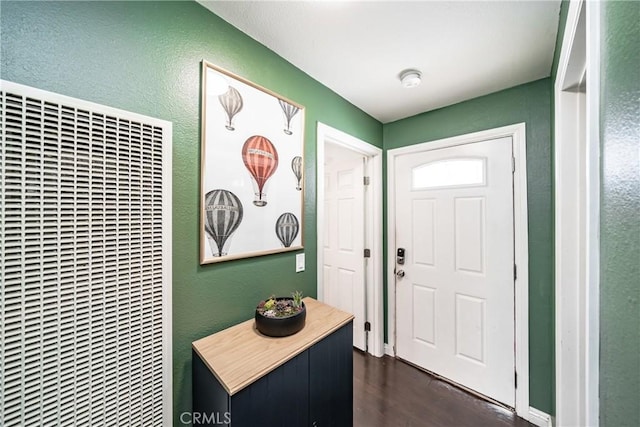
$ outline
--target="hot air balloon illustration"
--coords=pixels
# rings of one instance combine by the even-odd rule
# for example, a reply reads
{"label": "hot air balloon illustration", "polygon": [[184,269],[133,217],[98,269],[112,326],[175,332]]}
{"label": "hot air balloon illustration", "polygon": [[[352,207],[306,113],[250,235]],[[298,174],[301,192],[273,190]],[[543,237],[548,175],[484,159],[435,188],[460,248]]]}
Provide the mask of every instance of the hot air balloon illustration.
{"label": "hot air balloon illustration", "polygon": [[277,219],[275,227],[275,231],[278,238],[282,243],[284,247],[290,247],[292,243],[298,235],[299,229],[299,221],[293,213],[286,212],[288,213],[284,213]]}
{"label": "hot air balloon illustration", "polygon": [[205,231],[214,257],[218,257],[227,255],[232,235],[239,226],[243,218],[243,206],[240,200],[235,194],[230,191],[221,189],[216,189],[207,193],[205,197],[204,212],[204,219]]}
{"label": "hot air balloon illustration", "polygon": [[299,110],[299,108],[290,104],[280,99],[278,101],[283,111],[285,117],[286,123],[286,127],[283,132],[288,135],[292,135],[292,131],[290,129],[290,123],[292,118],[296,115]]}
{"label": "hot air balloon illustration", "polygon": [[227,125],[225,125],[226,129],[232,131],[236,129],[233,126],[233,117],[242,110],[243,106],[243,100],[238,90],[231,86],[229,86],[227,92],[218,96],[219,101],[225,111],[227,115]]}
{"label": "hot air balloon illustration", "polygon": [[242,156],[244,164],[251,175],[254,188],[255,199],[252,203],[256,206],[261,207],[267,205],[266,196],[266,186],[267,180],[271,177],[278,167],[278,154],[276,149],[269,139],[263,136],[255,135],[247,139],[242,149]]}
{"label": "hot air balloon illustration", "polygon": [[294,174],[297,179],[297,183],[296,190],[301,191],[302,189],[301,185],[302,173],[302,157],[300,156],[296,156],[292,159],[291,166],[292,170]]}

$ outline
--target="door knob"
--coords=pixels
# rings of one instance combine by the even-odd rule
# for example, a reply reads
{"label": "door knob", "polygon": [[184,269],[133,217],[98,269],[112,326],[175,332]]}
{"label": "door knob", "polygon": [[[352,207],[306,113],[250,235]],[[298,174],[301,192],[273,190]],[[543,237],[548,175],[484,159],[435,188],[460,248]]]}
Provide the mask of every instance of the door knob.
{"label": "door knob", "polygon": [[396,273],[397,278],[399,278],[399,279],[404,277],[405,276],[405,272],[402,270],[398,270]]}

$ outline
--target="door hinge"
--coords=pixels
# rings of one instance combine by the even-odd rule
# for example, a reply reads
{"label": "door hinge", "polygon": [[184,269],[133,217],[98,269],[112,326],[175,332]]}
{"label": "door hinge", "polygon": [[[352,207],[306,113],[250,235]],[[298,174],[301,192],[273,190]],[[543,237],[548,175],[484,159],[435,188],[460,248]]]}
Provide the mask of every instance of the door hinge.
{"label": "door hinge", "polygon": [[514,372],[514,383],[516,390],[517,388],[517,372],[518,371]]}
{"label": "door hinge", "polygon": [[364,176],[363,179],[363,184],[366,186],[370,185],[370,177],[368,176]]}
{"label": "door hinge", "polygon": [[364,324],[364,330],[367,332],[371,331],[371,325],[369,321],[366,321]]}
{"label": "door hinge", "polygon": [[364,258],[370,258],[371,256],[371,250],[369,249],[364,249]]}
{"label": "door hinge", "polygon": [[514,275],[514,280],[517,280],[517,267],[515,263],[513,267],[515,268],[513,269]]}
{"label": "door hinge", "polygon": [[516,168],[516,166],[515,157],[512,157],[512,173],[514,173]]}

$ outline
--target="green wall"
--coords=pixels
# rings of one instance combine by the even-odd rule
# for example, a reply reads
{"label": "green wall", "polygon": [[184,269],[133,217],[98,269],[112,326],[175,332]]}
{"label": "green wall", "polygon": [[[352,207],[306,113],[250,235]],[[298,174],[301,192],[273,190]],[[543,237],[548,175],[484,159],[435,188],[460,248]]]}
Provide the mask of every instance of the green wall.
{"label": "green wall", "polygon": [[550,121],[551,81],[547,78],[530,83],[384,125],[383,129],[385,150],[518,123],[526,122],[529,237],[529,355],[530,405],[546,413],[554,414],[554,293],[553,246],[554,242],[553,225],[551,139]]}
{"label": "green wall", "polygon": [[[1,2],[0,78],[166,120],[173,122],[173,314],[174,418],[177,425],[180,412],[191,410],[191,342],[240,321],[250,318],[256,303],[270,293],[285,294],[300,289],[305,295],[316,296],[315,130],[318,120],[381,147],[382,143],[382,125],[266,48],[194,2]],[[294,252],[205,266],[199,266],[199,236],[200,110],[200,61],[208,60],[306,106],[304,240],[307,264],[305,273],[294,273]]]}
{"label": "green wall", "polygon": [[600,322],[600,419],[602,427],[640,426],[640,157],[640,20],[640,2],[628,2],[602,2],[601,7],[601,76],[600,101],[601,173],[601,185]]}
{"label": "green wall", "polygon": [[[173,304],[174,414],[176,421],[180,413],[191,409],[190,371],[190,342],[250,317],[255,303],[269,293],[286,293],[297,288],[314,297],[316,288],[315,127],[318,120],[380,147],[393,148],[526,121],[529,192],[530,288],[530,404],[543,412],[554,413],[553,314],[553,217],[551,193],[550,80],[545,79],[389,124],[384,126],[247,36],[194,2],[1,2],[0,78],[164,119],[173,122]],[[281,254],[200,267],[198,233],[200,142],[200,61],[204,58],[306,106],[305,158],[305,249],[308,267],[304,273],[294,273],[294,253]]]}
{"label": "green wall", "polygon": [[[640,160],[640,52],[640,2],[607,1],[601,3],[600,113],[601,167],[600,236],[601,240],[600,255],[600,425],[604,427],[640,426],[640,406],[637,401],[640,394]],[[556,76],[562,36],[565,31],[568,2],[563,0],[561,10],[552,76]]]}

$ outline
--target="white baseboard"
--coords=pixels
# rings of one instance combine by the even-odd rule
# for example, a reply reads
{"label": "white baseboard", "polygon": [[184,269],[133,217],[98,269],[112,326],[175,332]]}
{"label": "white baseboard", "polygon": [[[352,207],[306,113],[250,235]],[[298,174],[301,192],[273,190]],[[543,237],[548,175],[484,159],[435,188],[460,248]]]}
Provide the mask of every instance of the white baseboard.
{"label": "white baseboard", "polygon": [[369,354],[370,354],[375,357],[379,358],[384,356],[385,354],[385,345],[382,341],[381,336],[379,340],[374,339],[373,341],[373,345],[371,345],[368,349]]}
{"label": "white baseboard", "polygon": [[392,357],[395,357],[395,354],[393,350],[393,346],[387,343],[385,343],[384,346],[384,353]]}
{"label": "white baseboard", "polygon": [[540,427],[553,427],[553,420],[550,415],[543,412],[530,406],[527,418],[528,421]]}

